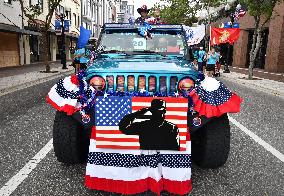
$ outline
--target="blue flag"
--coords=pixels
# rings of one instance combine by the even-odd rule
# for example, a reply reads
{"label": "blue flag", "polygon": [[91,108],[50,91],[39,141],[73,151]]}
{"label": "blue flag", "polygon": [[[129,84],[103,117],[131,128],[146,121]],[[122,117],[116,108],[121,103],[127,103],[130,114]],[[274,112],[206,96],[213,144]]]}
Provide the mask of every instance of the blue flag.
{"label": "blue flag", "polygon": [[77,46],[80,49],[85,47],[86,46],[91,35],[91,31],[86,29],[82,26],[80,26],[80,35],[78,39]]}

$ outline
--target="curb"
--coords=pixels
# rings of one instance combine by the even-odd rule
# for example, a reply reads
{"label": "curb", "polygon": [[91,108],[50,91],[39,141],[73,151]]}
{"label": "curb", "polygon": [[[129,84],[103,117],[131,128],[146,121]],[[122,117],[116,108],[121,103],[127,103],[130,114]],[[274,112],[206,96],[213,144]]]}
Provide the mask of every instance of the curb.
{"label": "curb", "polygon": [[[256,81],[254,84],[252,84],[250,83],[245,81],[238,78],[233,78],[226,74],[222,74],[221,77],[222,78],[231,82],[233,82],[244,86],[249,88],[261,91],[278,97],[283,98],[284,98],[284,92],[279,91],[271,88],[264,88],[266,87],[262,85],[258,85]],[[264,78],[260,78],[258,79],[262,79]],[[235,71],[234,73],[236,73]],[[256,78],[258,78],[257,76]]]}
{"label": "curb", "polygon": [[4,88],[0,90],[0,97],[7,94],[20,90],[37,85],[43,83],[47,82],[54,79],[66,76],[72,74],[70,73],[74,73],[74,70],[71,70],[69,71],[57,73],[53,75],[45,77],[39,78],[36,79],[36,80],[25,82],[12,86]]}

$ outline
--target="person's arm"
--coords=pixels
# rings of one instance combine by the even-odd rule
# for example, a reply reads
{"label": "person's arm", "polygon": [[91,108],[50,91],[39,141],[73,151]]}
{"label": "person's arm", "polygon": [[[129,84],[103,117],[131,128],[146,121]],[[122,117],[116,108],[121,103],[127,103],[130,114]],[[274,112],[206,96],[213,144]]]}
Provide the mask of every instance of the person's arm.
{"label": "person's arm", "polygon": [[74,59],[77,58],[79,58],[85,55],[85,52],[83,51],[80,50],[82,49],[78,49],[75,53],[74,55]]}
{"label": "person's arm", "polygon": [[126,115],[122,119],[119,123],[119,130],[123,133],[127,135],[139,135],[141,132],[143,128],[143,126],[141,126],[141,123],[133,123],[134,120],[138,118],[140,118],[150,109],[146,108],[144,108],[134,113]]}
{"label": "person's arm", "polygon": [[209,60],[211,56],[211,53],[208,53],[207,56],[207,60]]}
{"label": "person's arm", "polygon": [[[175,125],[174,131],[173,131],[175,135],[178,145],[178,148],[179,148],[180,144],[180,140],[178,127],[176,126]],[[178,150],[179,150],[179,149],[178,149]]]}
{"label": "person's arm", "polygon": [[135,21],[136,24],[139,24],[144,22],[144,20],[143,22],[141,17],[138,17]]}

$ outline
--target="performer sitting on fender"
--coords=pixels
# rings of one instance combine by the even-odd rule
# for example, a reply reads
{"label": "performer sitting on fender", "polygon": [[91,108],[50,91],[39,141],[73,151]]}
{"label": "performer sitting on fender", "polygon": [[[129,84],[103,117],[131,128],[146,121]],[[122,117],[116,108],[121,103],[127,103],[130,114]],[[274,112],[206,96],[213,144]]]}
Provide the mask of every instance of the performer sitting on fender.
{"label": "performer sitting on fender", "polygon": [[[176,125],[165,120],[166,106],[166,101],[159,99],[154,99],[151,103],[151,108],[144,108],[134,113],[127,115],[123,117],[119,124],[119,128],[121,132],[127,135],[139,135],[140,149],[149,150],[179,150],[179,131]],[[140,119],[145,118],[145,113],[149,111],[152,113],[150,120],[146,120],[141,122],[135,122],[134,123],[135,119]]]}

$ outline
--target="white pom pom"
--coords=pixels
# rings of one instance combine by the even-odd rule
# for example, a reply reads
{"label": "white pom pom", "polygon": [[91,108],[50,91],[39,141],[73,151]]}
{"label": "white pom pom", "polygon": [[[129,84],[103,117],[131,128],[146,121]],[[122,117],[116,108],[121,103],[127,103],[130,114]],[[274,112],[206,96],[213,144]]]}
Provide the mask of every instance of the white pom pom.
{"label": "white pom pom", "polygon": [[205,90],[210,92],[218,89],[220,85],[220,82],[214,78],[210,77],[205,77],[205,78],[201,83],[201,87]]}

